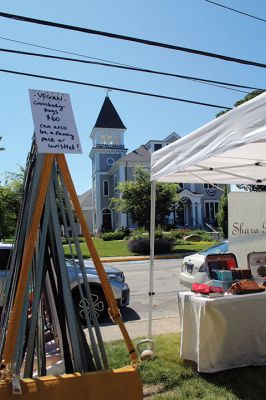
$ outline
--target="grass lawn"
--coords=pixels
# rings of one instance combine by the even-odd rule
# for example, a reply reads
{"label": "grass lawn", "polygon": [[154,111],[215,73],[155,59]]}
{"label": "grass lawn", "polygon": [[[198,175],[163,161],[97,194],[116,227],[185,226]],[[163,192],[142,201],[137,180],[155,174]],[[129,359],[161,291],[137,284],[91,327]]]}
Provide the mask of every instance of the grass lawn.
{"label": "grass lawn", "polygon": [[[123,240],[105,241],[101,239],[95,238],[97,239],[93,239],[96,249],[100,257],[110,257],[127,256],[134,255],[134,253],[130,252],[127,248],[127,241]],[[81,243],[81,250],[84,257],[90,257],[90,254],[88,249],[86,243]],[[70,255],[70,251],[68,245],[64,246],[65,255]]]}
{"label": "grass lawn", "polygon": [[[266,398],[266,367],[255,367],[241,368],[213,374],[200,374],[190,368],[185,367],[179,357],[180,334],[168,334],[154,337],[156,354],[157,358],[153,361],[143,361],[140,368],[140,372],[144,386],[144,390],[148,400],[237,400],[262,400]],[[106,343],[107,352],[112,368],[118,368],[129,363],[129,358],[123,341],[116,341],[118,342]],[[134,340],[134,345],[140,340]]]}
{"label": "grass lawn", "polygon": [[[97,238],[93,239],[95,246],[100,257],[111,257],[128,256],[141,255],[134,253],[130,252],[127,247],[127,240],[122,240],[104,241],[101,239]],[[199,242],[191,244],[179,245],[175,246],[171,253],[172,255],[185,252],[196,252],[208,247],[214,243],[208,242]],[[84,257],[90,257],[89,251],[88,251],[86,243],[81,243],[81,250]],[[65,255],[68,256],[70,255],[70,251],[67,245],[64,246],[65,250]]]}

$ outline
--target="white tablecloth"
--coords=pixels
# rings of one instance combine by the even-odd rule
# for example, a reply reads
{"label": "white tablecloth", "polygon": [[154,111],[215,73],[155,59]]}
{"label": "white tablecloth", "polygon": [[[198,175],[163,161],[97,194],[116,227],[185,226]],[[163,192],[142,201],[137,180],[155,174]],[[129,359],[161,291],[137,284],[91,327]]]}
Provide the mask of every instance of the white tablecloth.
{"label": "white tablecloth", "polygon": [[216,372],[233,368],[248,366],[257,366],[266,365],[266,292],[246,295],[227,295],[223,297],[210,299],[191,292],[179,292],[179,309],[181,324],[181,340],[180,355],[182,359],[191,360],[197,363],[199,372]]}

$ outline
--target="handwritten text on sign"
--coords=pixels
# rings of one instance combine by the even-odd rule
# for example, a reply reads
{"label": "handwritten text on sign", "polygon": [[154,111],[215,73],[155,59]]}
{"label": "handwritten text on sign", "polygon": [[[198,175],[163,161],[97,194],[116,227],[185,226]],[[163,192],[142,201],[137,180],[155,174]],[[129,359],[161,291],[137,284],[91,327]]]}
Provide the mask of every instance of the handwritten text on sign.
{"label": "handwritten text on sign", "polygon": [[29,89],[29,92],[35,132],[38,151],[40,153],[82,153],[79,137],[77,130],[71,105],[69,94],[58,93],[49,91],[35,90]]}

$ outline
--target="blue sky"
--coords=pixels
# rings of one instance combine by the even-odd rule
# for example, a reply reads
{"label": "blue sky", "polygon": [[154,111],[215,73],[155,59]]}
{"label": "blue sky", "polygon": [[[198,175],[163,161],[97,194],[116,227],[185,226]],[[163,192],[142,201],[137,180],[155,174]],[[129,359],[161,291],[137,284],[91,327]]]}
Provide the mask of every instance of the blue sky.
{"label": "blue sky", "polygon": [[[0,1],[2,12],[15,14],[131,36],[153,40],[259,62],[266,63],[265,49],[266,23],[220,8],[203,0],[100,0],[96,1],[84,0],[69,1],[65,0],[38,2],[31,0]],[[4,48],[58,55],[58,53],[5,40],[11,39],[76,53],[125,64],[174,73],[265,88],[265,69],[226,62],[205,57],[128,42],[36,25],[0,18],[0,46]],[[0,103],[1,117],[0,144],[7,149],[0,153],[0,173],[17,171],[19,165],[24,166],[31,144],[33,125],[28,89],[50,90],[69,94],[84,154],[67,156],[68,164],[78,195],[91,188],[91,162],[88,156],[92,144],[89,136],[96,120],[105,97],[105,89],[99,89],[0,73],[1,98]],[[235,102],[246,94],[170,77],[157,76],[82,64],[13,55],[0,52],[1,68],[62,78],[159,94],[232,107]],[[174,131],[182,137],[214,118],[219,109],[112,91],[109,95],[126,127],[125,144],[130,151],[152,139],[163,139]],[[222,4],[266,19],[266,2],[259,0],[250,1],[232,0],[216,0]],[[0,181],[5,178],[0,174]]]}

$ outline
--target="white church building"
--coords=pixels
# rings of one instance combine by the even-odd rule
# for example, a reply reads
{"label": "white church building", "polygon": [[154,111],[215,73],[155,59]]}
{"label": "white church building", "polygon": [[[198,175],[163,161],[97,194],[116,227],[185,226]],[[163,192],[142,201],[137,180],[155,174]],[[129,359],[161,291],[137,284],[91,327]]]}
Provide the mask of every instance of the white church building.
{"label": "white church building", "polygon": [[[123,226],[130,228],[133,224],[128,214],[115,212],[111,207],[111,199],[119,195],[117,191],[118,183],[133,179],[133,171],[136,166],[141,166],[149,170],[151,153],[179,139],[179,135],[174,132],[161,140],[150,140],[130,153],[125,145],[125,138],[126,128],[110,99],[107,95],[91,133],[92,146],[89,156],[92,162],[92,188],[78,197],[91,232],[98,232],[114,230]],[[179,193],[182,200],[175,212],[171,214],[169,222],[178,227],[205,228],[206,222],[211,225],[215,225],[215,216],[217,212],[222,191],[209,184],[179,184],[180,188]]]}

